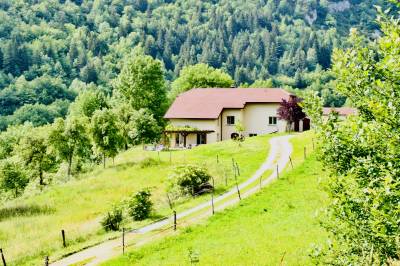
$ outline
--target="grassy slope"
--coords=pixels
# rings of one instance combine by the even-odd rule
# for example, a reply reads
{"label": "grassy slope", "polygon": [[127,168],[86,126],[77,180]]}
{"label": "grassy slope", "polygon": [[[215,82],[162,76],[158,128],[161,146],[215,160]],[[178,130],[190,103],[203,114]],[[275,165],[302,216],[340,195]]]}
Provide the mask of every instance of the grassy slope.
{"label": "grassy slope", "polygon": [[[143,168],[139,164],[145,158],[151,157],[158,160],[158,152],[145,152],[140,148],[136,148],[121,154],[116,158],[115,165],[104,170],[100,167],[74,181],[61,185],[51,187],[41,194],[25,198],[20,198],[4,206],[0,207],[0,211],[7,207],[26,206],[36,205],[40,207],[49,207],[53,212],[26,216],[11,217],[0,220],[0,245],[4,250],[7,260],[15,265],[36,264],[43,261],[43,257],[48,254],[54,259],[60,255],[103,240],[119,233],[112,233],[106,234],[100,227],[99,220],[110,208],[112,204],[120,202],[124,198],[144,187],[151,187],[157,215],[165,216],[170,214],[165,195],[165,191],[167,184],[167,176],[174,166],[183,163],[192,163],[205,165],[216,178],[217,192],[226,190],[224,168],[228,177],[228,187],[233,186],[234,182],[231,172],[231,158],[234,157],[241,167],[242,179],[249,177],[265,159],[268,152],[268,141],[271,135],[247,139],[239,148],[236,142],[228,141],[200,147],[192,150],[172,152],[172,164],[170,164],[170,152],[160,152],[161,164]],[[182,200],[176,208],[180,210],[205,199],[201,198]],[[61,248],[60,233],[61,228],[66,230],[69,246],[66,250]],[[136,227],[141,224],[131,222],[127,227]],[[220,160],[217,168],[216,157],[217,153]]]}
{"label": "grassy slope", "polygon": [[298,136],[292,140],[295,148],[293,155],[295,169],[287,173],[280,179],[256,195],[242,201],[239,207],[229,209],[215,215],[203,224],[186,228],[181,234],[162,240],[104,264],[108,266],[119,265],[189,265],[189,250],[191,249],[199,254],[200,265],[278,265],[283,257],[284,265],[310,265],[308,254],[311,244],[324,241],[326,234],[319,226],[314,214],[326,203],[326,195],[321,191],[319,181],[327,175],[321,169],[321,165],[316,160],[314,155],[310,155],[307,160],[303,161],[304,148],[305,144],[310,152],[312,148],[310,132]]}

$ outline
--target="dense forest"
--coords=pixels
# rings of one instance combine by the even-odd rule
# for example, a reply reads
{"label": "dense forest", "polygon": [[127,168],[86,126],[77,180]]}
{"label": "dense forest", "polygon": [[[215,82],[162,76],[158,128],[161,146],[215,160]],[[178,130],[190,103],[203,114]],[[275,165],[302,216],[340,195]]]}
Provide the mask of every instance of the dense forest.
{"label": "dense forest", "polygon": [[232,76],[238,86],[252,83],[257,80],[270,80],[274,86],[285,86],[302,89],[309,87],[326,95],[326,105],[343,105],[343,98],[332,95],[329,83],[335,78],[325,71],[331,64],[331,54],[334,47],[343,46],[350,27],[358,27],[362,32],[378,33],[373,5],[384,1],[277,0],[255,0],[247,1],[233,0],[209,1],[179,0],[0,0],[0,130],[4,130],[9,124],[20,124],[30,120],[35,126],[52,122],[57,117],[64,117],[68,111],[68,105],[82,91],[89,87],[111,94],[114,80],[118,75],[132,48],[141,44],[146,54],[163,61],[165,69],[165,78],[169,81],[175,80],[184,66],[205,63],[214,68],[220,68]]}

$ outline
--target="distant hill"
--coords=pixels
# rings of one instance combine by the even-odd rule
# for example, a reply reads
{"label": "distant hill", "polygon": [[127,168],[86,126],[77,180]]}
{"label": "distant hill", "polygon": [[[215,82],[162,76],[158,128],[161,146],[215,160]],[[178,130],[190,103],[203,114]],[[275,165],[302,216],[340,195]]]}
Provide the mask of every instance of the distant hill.
{"label": "distant hill", "polygon": [[[124,59],[135,45],[142,44],[146,53],[163,61],[167,71],[166,79],[174,80],[183,66],[203,62],[217,68],[222,68],[232,75],[237,84],[251,83],[256,80],[279,76],[294,77],[301,74],[331,67],[330,57],[333,47],[342,45],[350,27],[358,27],[363,32],[372,33],[376,30],[374,5],[386,2],[382,0],[369,1],[357,0],[334,1],[320,0],[210,0],[206,1],[186,0],[36,0],[0,0],[0,130],[10,123],[7,119],[24,122],[27,110],[35,113],[37,117],[52,117],[65,115],[67,105],[86,84],[92,83],[108,93],[112,90],[110,82],[119,72]],[[29,106],[13,117],[9,116],[27,103]],[[306,83],[296,82],[295,87],[307,87]],[[39,124],[44,122],[39,118]]]}

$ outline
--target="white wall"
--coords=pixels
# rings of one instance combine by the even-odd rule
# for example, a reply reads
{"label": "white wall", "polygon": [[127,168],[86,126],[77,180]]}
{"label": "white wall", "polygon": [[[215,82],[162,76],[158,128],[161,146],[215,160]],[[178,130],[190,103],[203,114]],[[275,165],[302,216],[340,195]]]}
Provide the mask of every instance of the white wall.
{"label": "white wall", "polygon": [[[187,126],[199,129],[200,130],[209,130],[214,131],[214,132],[207,134],[207,143],[213,143],[220,140],[218,139],[219,135],[219,126],[218,119],[169,119],[170,123],[174,126],[178,127],[182,127]],[[189,134],[186,139],[186,145],[188,146],[189,144],[193,145],[197,144],[197,134]],[[173,140],[171,140],[171,145],[175,147],[175,138],[173,135]],[[181,142],[183,143],[183,139]]]}
{"label": "white wall", "polygon": [[271,104],[266,103],[262,104],[247,104],[244,109],[244,121],[245,121],[244,125],[246,129],[246,134],[256,134],[261,135],[270,133],[278,131],[279,132],[284,132],[286,129],[286,121],[277,119],[277,125],[269,125],[269,117],[277,117],[277,109],[279,108],[279,104],[269,103]]}
{"label": "white wall", "polygon": [[243,110],[241,109],[224,109],[222,112],[222,139],[224,140],[231,139],[231,134],[233,133],[237,133],[235,125],[228,125],[227,122],[227,117],[230,116],[234,116],[235,118],[235,124],[239,122],[240,121],[244,126],[243,115]]}
{"label": "white wall", "polygon": [[[277,125],[269,125],[269,117],[277,117],[277,110],[279,107],[279,103],[252,103],[247,105],[242,109],[224,109],[218,119],[169,119],[172,125],[181,127],[186,126],[193,127],[202,130],[211,130],[215,132],[207,134],[207,143],[213,143],[221,140],[221,118],[222,120],[222,140],[230,139],[232,133],[238,133],[236,130],[235,125],[227,125],[227,116],[235,116],[235,123],[241,121],[245,128],[245,136],[249,136],[249,134],[253,134],[262,135],[278,131],[283,133],[286,129],[286,121],[277,119]],[[189,134],[187,137],[187,144],[195,145],[197,142],[197,134]],[[172,137],[171,142],[172,146],[175,146],[175,138]]]}

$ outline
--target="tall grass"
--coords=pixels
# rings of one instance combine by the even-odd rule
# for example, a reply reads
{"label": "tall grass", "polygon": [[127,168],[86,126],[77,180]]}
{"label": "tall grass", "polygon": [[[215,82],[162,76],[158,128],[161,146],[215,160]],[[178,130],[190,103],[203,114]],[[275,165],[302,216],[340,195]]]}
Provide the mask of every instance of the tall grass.
{"label": "tall grass", "polygon": [[218,213],[200,225],[192,226],[185,229],[178,235],[159,240],[142,248],[132,247],[128,254],[105,263],[104,266],[139,265],[191,265],[190,254],[196,253],[199,260],[198,265],[308,265],[312,264],[308,255],[313,244],[320,243],[326,240],[327,234],[319,225],[316,215],[317,211],[326,204],[327,200],[326,194],[320,189],[320,183],[327,175],[316,160],[311,148],[306,160],[303,155],[304,146],[310,147],[312,132],[297,136],[292,140],[296,149],[292,155],[295,166],[294,170],[287,169],[280,179],[265,188],[254,196],[241,201],[240,205]]}
{"label": "tall grass", "polygon": [[[89,173],[84,174],[67,183],[50,187],[41,194],[14,200],[7,203],[0,209],[8,209],[4,215],[5,219],[0,220],[0,243],[11,265],[37,265],[42,263],[44,255],[50,255],[51,260],[66,254],[121,234],[117,232],[106,233],[101,227],[100,220],[114,204],[119,203],[129,196],[143,188],[151,188],[155,211],[154,219],[172,214],[165,192],[168,182],[168,175],[176,166],[186,163],[204,165],[215,178],[217,191],[221,193],[234,184],[234,180],[231,168],[231,161],[233,157],[240,165],[242,174],[239,180],[243,180],[253,174],[265,159],[268,153],[270,135],[249,138],[239,147],[236,142],[228,141],[202,146],[190,150],[167,152],[155,152],[143,151],[141,147],[134,148],[121,154],[115,159],[115,163],[109,162],[105,170],[100,166]],[[206,196],[194,198],[190,197],[181,199],[175,202],[177,212],[204,200]],[[13,213],[12,206],[40,206],[34,211],[27,210]],[[129,228],[136,228],[150,222],[149,220],[138,222],[127,220],[125,226]],[[61,232],[62,228],[66,232],[68,247],[62,249]],[[52,211],[38,211],[45,207]],[[217,154],[219,160],[217,164]]]}

